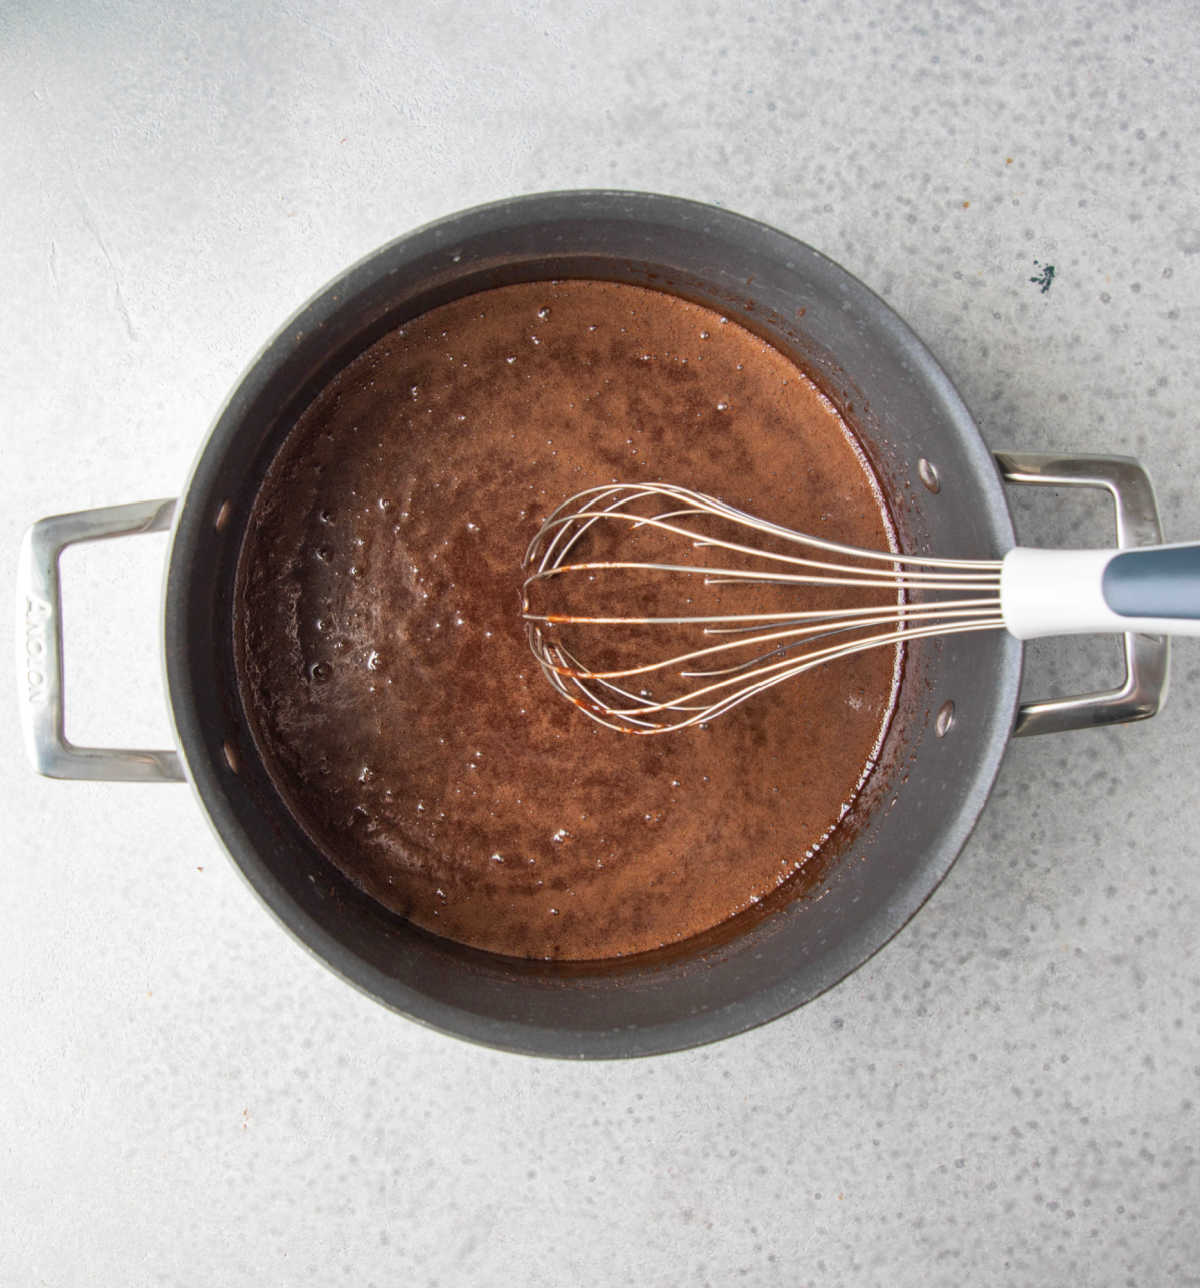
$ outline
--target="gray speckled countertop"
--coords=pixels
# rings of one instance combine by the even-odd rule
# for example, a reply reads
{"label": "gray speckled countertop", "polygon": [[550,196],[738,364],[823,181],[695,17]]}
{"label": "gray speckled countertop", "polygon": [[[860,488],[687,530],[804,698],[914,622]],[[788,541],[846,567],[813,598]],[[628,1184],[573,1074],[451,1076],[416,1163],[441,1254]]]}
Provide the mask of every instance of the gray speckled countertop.
{"label": "gray speckled countertop", "polygon": [[[907,930],[845,983],[791,1017],[715,1047],[643,1062],[569,1066],[480,1050],[402,1021],[340,983],[285,936],[234,874],[186,789],[40,781],[22,762],[11,686],[0,686],[0,1030],[0,1283],[16,1285],[698,1285],[1179,1285],[1199,1283],[1200,809],[1194,794],[1200,655],[1188,640],[1176,646],[1171,703],[1137,727],[1013,743],[980,826],[948,879]],[[34,3],[0,10],[0,284],[0,580],[12,585],[20,531],[40,514],[176,493],[214,413],[261,342],[313,291],[358,256],[420,222],[483,200],[551,187],[622,186],[692,195],[763,219],[819,247],[883,295],[924,337],[955,379],[991,446],[1137,453],[1154,475],[1168,537],[1200,536],[1195,356],[1200,349],[1200,23],[1193,3],[947,4],[817,0],[764,6],[493,3]],[[71,731],[81,740],[167,742],[155,635],[163,538],[74,551],[65,560]],[[1105,678],[1116,654],[1108,643],[1076,642],[1031,650],[1026,683],[1037,691]],[[1042,496],[1015,505],[1026,538],[1070,543],[1104,534],[1094,503]]]}

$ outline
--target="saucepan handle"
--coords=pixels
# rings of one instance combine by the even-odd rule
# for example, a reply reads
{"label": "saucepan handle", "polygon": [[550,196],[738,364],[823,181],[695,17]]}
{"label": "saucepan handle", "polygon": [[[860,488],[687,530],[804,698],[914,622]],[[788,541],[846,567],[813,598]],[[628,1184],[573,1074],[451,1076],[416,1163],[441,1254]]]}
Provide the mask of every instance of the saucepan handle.
{"label": "saucepan handle", "polygon": [[58,559],[65,548],[77,543],[165,530],[170,527],[176,500],[162,499],[43,518],[25,533],[19,557],[17,592],[18,627],[17,638],[18,700],[25,744],[34,769],[47,776],[64,779],[156,782],[183,781],[185,777],[176,751],[73,746],[65,736],[61,597]]}
{"label": "saucepan handle", "polygon": [[[994,454],[1005,483],[1063,487],[1088,487],[1106,490],[1114,501],[1118,550],[1162,545],[1162,531],[1152,485],[1144,468],[1135,459],[1122,456],[1085,456],[1002,452]],[[1025,703],[1020,706],[1014,731],[1018,735],[1058,732],[1135,721],[1155,715],[1165,700],[1168,680],[1169,638],[1163,634],[1130,631],[1123,634],[1126,674],[1123,685],[1111,690]]]}

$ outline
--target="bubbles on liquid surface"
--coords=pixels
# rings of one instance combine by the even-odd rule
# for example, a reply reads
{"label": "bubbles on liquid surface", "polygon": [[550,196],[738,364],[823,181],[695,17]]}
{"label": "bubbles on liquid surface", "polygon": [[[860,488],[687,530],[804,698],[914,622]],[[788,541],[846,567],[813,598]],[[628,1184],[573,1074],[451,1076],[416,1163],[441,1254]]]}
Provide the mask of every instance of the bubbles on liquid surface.
{"label": "bubbles on liquid surface", "polygon": [[309,673],[312,680],[318,683],[325,683],[332,677],[333,671],[333,667],[331,663],[327,661],[319,661],[310,667]]}

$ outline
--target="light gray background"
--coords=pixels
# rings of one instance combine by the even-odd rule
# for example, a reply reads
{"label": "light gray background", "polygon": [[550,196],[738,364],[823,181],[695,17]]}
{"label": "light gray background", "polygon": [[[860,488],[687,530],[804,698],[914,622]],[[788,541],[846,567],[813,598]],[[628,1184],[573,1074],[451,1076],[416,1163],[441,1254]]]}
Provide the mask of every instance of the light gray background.
{"label": "light gray background", "polygon": [[[627,1064],[564,1065],[482,1051],[403,1022],[337,981],[276,928],[220,852],[188,790],[36,780],[19,753],[12,684],[0,685],[0,1283],[7,1285],[962,1285],[1200,1284],[1196,1102],[1200,1095],[1200,808],[1194,796],[1200,653],[1188,640],[1176,648],[1171,704],[1147,725],[1014,743],[983,821],[948,880],[900,937],[842,986],[782,1022],[703,1051]],[[1155,476],[1168,537],[1200,536],[1196,415],[1200,266],[1200,22],[1194,4],[709,3],[201,3],[18,3],[0,7],[0,581],[12,585],[20,531],[40,514],[177,493],[216,409],[262,341],[312,292],[355,258],[426,219],[511,193],[584,185],[639,187],[714,201],[780,226],[841,261],[914,323],[960,386],[990,445],[1137,453]],[[155,637],[164,538],[111,544],[65,559],[71,732],[81,739],[167,741]],[[1025,535],[1062,542],[1103,538],[1099,504],[1040,498],[1017,507]],[[1105,678],[1112,648],[1056,642],[1030,659],[1035,688]],[[1036,260],[1058,270],[1048,294],[1031,282]]]}

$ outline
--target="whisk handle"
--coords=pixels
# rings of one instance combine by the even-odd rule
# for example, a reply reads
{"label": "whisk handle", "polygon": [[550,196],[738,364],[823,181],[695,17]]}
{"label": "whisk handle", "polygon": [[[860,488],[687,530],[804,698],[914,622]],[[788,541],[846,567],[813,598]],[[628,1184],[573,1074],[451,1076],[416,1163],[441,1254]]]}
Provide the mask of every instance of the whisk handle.
{"label": "whisk handle", "polygon": [[1182,543],[1120,550],[1048,550],[1018,547],[1004,558],[1001,576],[1001,608],[1007,630],[1020,640],[1066,634],[1140,632],[1150,634],[1200,635],[1200,543]]}

